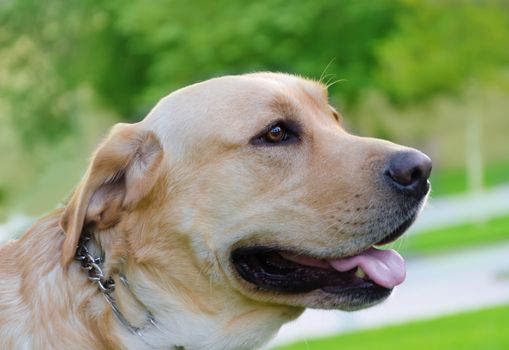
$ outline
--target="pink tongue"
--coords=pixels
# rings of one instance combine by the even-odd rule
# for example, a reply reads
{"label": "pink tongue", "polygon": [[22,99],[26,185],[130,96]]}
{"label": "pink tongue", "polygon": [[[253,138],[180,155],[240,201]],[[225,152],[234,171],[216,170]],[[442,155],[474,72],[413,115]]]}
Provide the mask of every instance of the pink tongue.
{"label": "pink tongue", "polygon": [[402,257],[394,250],[380,250],[372,247],[358,255],[346,258],[334,260],[328,260],[328,263],[336,270],[342,272],[348,271],[359,266],[373,282],[381,286],[390,289],[400,284],[404,281],[406,272],[405,269],[405,263]]}

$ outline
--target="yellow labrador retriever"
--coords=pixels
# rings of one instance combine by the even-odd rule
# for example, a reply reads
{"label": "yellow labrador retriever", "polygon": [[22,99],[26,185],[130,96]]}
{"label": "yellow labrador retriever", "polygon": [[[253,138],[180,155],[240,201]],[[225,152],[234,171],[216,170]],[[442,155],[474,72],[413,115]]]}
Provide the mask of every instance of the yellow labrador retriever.
{"label": "yellow labrador retriever", "polygon": [[93,156],[88,171],[65,207],[39,220],[21,239],[5,244],[0,251],[0,349],[254,349],[269,341],[284,323],[296,318],[307,307],[328,309],[355,310],[373,305],[388,297],[393,287],[404,281],[405,271],[403,259],[394,251],[374,248],[397,239],[414,220],[428,194],[431,162],[423,153],[385,141],[354,136],[344,131],[338,113],[329,105],[326,88],[320,83],[285,74],[261,73],[217,78],[181,89],[162,99],[143,121],[135,124],[117,124]]}

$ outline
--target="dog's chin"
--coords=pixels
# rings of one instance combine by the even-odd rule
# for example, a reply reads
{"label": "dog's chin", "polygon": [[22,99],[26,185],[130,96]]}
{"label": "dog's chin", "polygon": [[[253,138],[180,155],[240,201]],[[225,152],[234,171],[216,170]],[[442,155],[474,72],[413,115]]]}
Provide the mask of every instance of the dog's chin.
{"label": "dog's chin", "polygon": [[[342,251],[340,256],[324,256],[320,253],[312,255],[307,254],[311,249],[305,251],[283,246],[277,243],[251,246],[243,246],[235,248],[230,254],[230,269],[238,288],[243,294],[258,301],[281,304],[298,307],[324,309],[338,309],[348,311],[353,311],[372,306],[384,300],[390,295],[395,284],[383,282],[383,278],[374,278],[357,266],[353,266],[346,269],[339,269],[332,266],[336,262],[344,263],[346,259],[356,258],[363,255],[369,258],[374,258],[383,252],[372,246],[383,245],[392,242],[402,235],[415,219],[415,215],[412,216],[374,242],[355,247],[349,252]],[[398,257],[402,260],[398,254],[394,252],[391,258]],[[404,262],[402,268],[404,280]]]}
{"label": "dog's chin", "polygon": [[391,293],[393,289],[388,289],[378,286],[371,286],[373,287],[353,289],[339,293],[335,293],[323,290],[315,290],[295,298],[286,296],[279,301],[277,297],[273,301],[291,306],[318,309],[332,309],[346,311],[355,311],[367,308],[375,305],[385,300]]}

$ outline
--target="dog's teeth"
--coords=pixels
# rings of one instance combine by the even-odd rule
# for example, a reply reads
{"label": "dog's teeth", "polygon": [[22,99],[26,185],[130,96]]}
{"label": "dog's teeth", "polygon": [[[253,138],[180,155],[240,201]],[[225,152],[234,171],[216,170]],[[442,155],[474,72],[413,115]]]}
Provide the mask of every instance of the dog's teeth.
{"label": "dog's teeth", "polygon": [[359,278],[365,279],[367,277],[364,271],[359,267],[358,266],[355,272],[355,276]]}

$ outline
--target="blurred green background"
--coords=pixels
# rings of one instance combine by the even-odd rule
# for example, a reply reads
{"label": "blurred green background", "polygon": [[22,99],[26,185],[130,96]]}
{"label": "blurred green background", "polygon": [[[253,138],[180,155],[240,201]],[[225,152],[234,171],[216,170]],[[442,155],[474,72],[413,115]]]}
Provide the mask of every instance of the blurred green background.
{"label": "blurred green background", "polygon": [[[90,152],[114,122],[140,120],[161,97],[180,87],[216,76],[266,70],[287,72],[325,81],[330,85],[330,100],[345,116],[347,127],[351,132],[384,138],[425,150],[434,161],[433,198],[464,193],[477,193],[509,183],[509,1],[357,0],[266,0],[250,2],[230,0],[151,0],[111,1],[87,0],[5,0],[0,2],[0,212],[0,223],[16,215],[38,216],[54,207],[70,193],[85,170]],[[466,237],[457,229],[438,230],[409,241],[407,248],[416,252],[445,250],[459,246],[509,240],[508,212],[506,217],[468,228]],[[481,235],[482,230],[495,233]]]}
{"label": "blurred green background", "polygon": [[0,218],[4,219],[14,210],[38,215],[70,192],[86,165],[87,156],[110,125],[118,121],[138,121],[163,96],[180,87],[215,76],[265,70],[289,72],[334,83],[330,88],[331,102],[345,114],[349,129],[353,132],[386,138],[423,149],[433,157],[435,169],[435,194],[459,192],[509,180],[509,150],[506,139],[509,128],[509,3],[505,1],[422,1],[309,0],[299,1],[269,0],[249,2],[228,0],[206,1],[155,0],[149,1],[47,0],[8,0],[0,3],[0,158],[3,164],[0,170]]}

